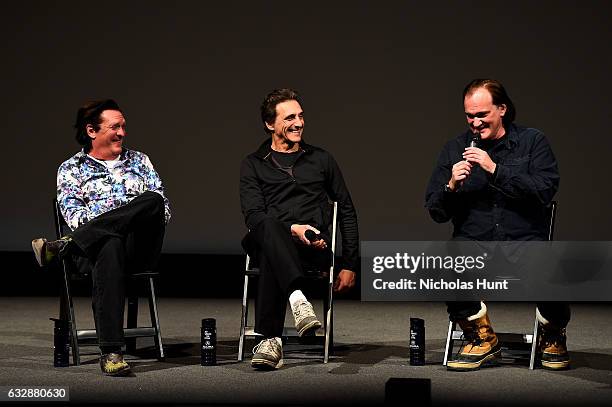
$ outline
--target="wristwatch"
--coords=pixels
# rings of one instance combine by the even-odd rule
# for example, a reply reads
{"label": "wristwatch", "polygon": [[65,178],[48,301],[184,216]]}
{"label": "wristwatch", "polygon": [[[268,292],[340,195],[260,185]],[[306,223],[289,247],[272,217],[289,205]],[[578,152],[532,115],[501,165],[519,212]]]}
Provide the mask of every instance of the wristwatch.
{"label": "wristwatch", "polygon": [[445,184],[443,188],[444,192],[446,192],[451,193],[455,191],[451,189],[448,183],[446,184]]}

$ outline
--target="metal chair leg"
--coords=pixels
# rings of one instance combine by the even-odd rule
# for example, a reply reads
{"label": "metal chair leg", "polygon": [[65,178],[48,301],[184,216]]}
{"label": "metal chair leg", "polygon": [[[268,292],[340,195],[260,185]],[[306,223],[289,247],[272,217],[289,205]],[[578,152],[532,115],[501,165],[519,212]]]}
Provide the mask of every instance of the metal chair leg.
{"label": "metal chair leg", "polygon": [[324,364],[328,363],[332,345],[332,329],[331,331],[332,325],[332,311],[331,307],[327,311],[326,321],[327,320],[325,331],[324,357]]}
{"label": "metal chair leg", "polygon": [[453,343],[454,341],[452,337],[456,326],[456,323],[452,321],[449,321],[447,336],[444,355],[443,366],[446,366],[449,359],[451,355],[453,348]]}
{"label": "metal chair leg", "polygon": [[537,350],[539,339],[539,324],[537,316],[537,307],[536,310],[536,315],[534,319],[534,326],[533,331],[531,351],[529,369],[534,371],[535,367],[536,357],[538,349]]}
{"label": "metal chair leg", "polygon": [[[128,296],[127,319],[127,328],[136,328],[138,325],[138,303],[139,299],[137,294],[134,294],[134,289],[128,290],[133,293]],[[134,337],[125,339],[127,353],[133,353],[136,349],[136,338]],[[131,282],[127,284],[133,285]]]}
{"label": "metal chair leg", "polygon": [[[244,357],[244,347],[246,326],[248,318],[248,290],[249,276],[245,274],[244,281],[243,293],[242,306],[241,325],[240,332],[238,354],[238,362],[243,361]],[[247,259],[247,265],[248,263],[248,257]]]}
{"label": "metal chair leg", "polygon": [[70,281],[66,263],[62,260],[63,279],[62,296],[60,300],[60,319],[66,319],[69,321],[70,329],[70,345],[72,349],[73,363],[75,365],[80,365],[80,355],[76,325],[76,321],[70,287]]}
{"label": "metal chair leg", "polygon": [[324,303],[325,311],[325,332],[324,355],[324,363],[328,363],[333,339],[332,336],[333,314],[333,265],[331,265],[329,273],[328,292]]}
{"label": "metal chair leg", "polygon": [[158,360],[163,361],[165,357],[164,352],[158,313],[156,297],[153,277],[149,277],[149,294],[148,298],[149,302],[150,319],[152,324],[155,329],[154,341],[159,355]]}

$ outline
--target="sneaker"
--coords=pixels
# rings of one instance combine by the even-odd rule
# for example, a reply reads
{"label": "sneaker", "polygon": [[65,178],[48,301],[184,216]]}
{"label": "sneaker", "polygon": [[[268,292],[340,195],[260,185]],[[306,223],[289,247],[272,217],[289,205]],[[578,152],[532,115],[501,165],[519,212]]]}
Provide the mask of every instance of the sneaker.
{"label": "sneaker", "polygon": [[542,334],[540,336],[540,344],[539,348],[541,364],[543,368],[551,370],[561,370],[568,369],[569,367],[570,360],[566,345],[566,328],[555,328],[549,324],[547,325],[540,324]]}
{"label": "sneaker", "polygon": [[322,326],[321,322],[317,318],[310,302],[306,301],[301,301],[291,307],[295,321],[295,325],[297,332],[300,337],[314,334],[318,328]]}
{"label": "sneaker", "polygon": [[100,359],[100,366],[103,373],[108,376],[124,376],[130,373],[130,367],[128,363],[124,361],[122,354],[118,353],[107,353],[109,354],[102,355]]}
{"label": "sneaker", "polygon": [[471,371],[478,370],[480,367],[493,366],[498,364],[501,357],[501,348],[498,339],[493,330],[487,314],[471,321],[465,320],[457,321],[463,330],[463,335],[464,339],[467,343],[462,348],[455,359],[447,362],[447,370],[456,371]]}
{"label": "sneaker", "polygon": [[52,260],[59,255],[63,255],[68,243],[72,241],[71,236],[65,236],[58,240],[48,242],[45,238],[40,238],[32,240],[32,247],[36,260],[41,267],[45,266],[51,263]]}
{"label": "sneaker", "polygon": [[269,338],[261,341],[253,350],[253,354],[251,362],[253,368],[265,370],[271,370],[280,368],[283,364],[283,356],[282,347],[276,338]]}

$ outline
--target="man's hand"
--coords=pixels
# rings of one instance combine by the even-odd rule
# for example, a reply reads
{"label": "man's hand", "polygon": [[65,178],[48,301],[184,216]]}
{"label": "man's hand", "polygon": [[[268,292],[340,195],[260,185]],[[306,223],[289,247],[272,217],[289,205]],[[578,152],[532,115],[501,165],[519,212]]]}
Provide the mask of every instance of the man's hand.
{"label": "man's hand", "polygon": [[292,236],[298,237],[301,242],[306,245],[312,246],[317,249],[324,249],[328,246],[322,238],[316,241],[312,242],[306,238],[305,234],[307,230],[311,230],[317,234],[320,234],[319,230],[309,225],[293,224],[291,227]]}
{"label": "man's hand", "polygon": [[465,180],[471,174],[472,164],[467,161],[460,161],[453,165],[451,174],[451,178],[448,183],[450,189],[454,191],[460,186],[462,185]]}
{"label": "man's hand", "polygon": [[487,152],[476,147],[467,147],[463,154],[463,158],[470,163],[477,163],[482,169],[491,174],[493,174],[496,168],[496,164],[492,161]]}
{"label": "man's hand", "polygon": [[355,286],[355,274],[353,271],[346,269],[342,269],[339,273],[334,283],[333,288],[334,292],[342,293],[347,291]]}

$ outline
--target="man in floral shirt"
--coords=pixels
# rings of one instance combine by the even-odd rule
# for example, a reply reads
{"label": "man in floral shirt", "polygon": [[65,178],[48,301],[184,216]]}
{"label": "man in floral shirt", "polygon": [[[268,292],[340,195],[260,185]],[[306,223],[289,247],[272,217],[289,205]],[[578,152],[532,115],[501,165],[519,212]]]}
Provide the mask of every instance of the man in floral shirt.
{"label": "man in floral shirt", "polygon": [[58,240],[49,242],[43,238],[33,240],[32,245],[38,263],[42,266],[47,264],[56,256],[73,256],[80,269],[91,270],[93,285],[92,301],[101,356],[100,363],[102,371],[108,375],[118,376],[128,374],[130,367],[123,359],[121,349],[124,344],[123,327],[125,299],[124,274],[127,270],[146,271],[154,268],[159,258],[166,225],[170,218],[169,204],[163,189],[161,180],[147,156],[143,153],[123,148],[123,142],[126,135],[126,122],[122,111],[114,100],[101,100],[87,103],[78,110],[75,124],[77,141],[83,146],[82,150],[60,165],[57,177],[57,199],[63,216],[72,232]]}

